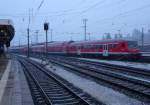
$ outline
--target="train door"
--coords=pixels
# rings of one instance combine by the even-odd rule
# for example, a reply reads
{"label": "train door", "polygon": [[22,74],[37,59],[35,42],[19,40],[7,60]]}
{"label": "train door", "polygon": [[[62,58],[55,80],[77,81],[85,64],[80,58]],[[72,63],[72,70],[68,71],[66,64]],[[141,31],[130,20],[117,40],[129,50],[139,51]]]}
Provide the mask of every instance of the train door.
{"label": "train door", "polygon": [[108,56],[108,44],[104,44],[103,47],[103,56]]}
{"label": "train door", "polygon": [[81,55],[81,46],[77,46],[77,55]]}
{"label": "train door", "polygon": [[64,54],[66,54],[67,53],[65,44],[62,48],[63,55]]}

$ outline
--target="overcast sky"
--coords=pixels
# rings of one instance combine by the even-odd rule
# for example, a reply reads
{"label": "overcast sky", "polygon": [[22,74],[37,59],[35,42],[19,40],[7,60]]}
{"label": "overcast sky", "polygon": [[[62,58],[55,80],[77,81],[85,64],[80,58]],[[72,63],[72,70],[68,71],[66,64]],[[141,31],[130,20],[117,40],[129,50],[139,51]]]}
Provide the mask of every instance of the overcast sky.
{"label": "overcast sky", "polygon": [[[45,34],[43,30],[43,23],[46,21],[50,23],[50,28],[54,29],[53,30],[53,40],[71,40],[69,39],[78,40],[82,40],[84,39],[83,30],[83,24],[82,20],[85,18],[88,19],[87,26],[87,32],[92,34],[91,35],[91,39],[95,40],[100,39],[103,35],[104,33],[109,32],[113,34],[117,33],[118,30],[121,30],[121,33],[126,34],[131,33],[134,28],[136,28],[140,29],[144,27],[146,32],[149,27],[150,27],[150,0],[3,0],[0,4],[0,18],[5,18],[13,20],[16,31],[16,33],[15,38],[14,38],[12,43],[13,45],[17,45],[19,43],[19,39],[21,44],[25,44],[27,39],[27,32],[26,30],[28,26],[29,20],[29,11],[30,9],[31,20],[30,27],[31,31],[30,33],[32,40],[32,42],[35,42],[35,31],[39,29],[39,42],[41,42],[45,40]],[[50,41],[50,36],[49,39]]]}

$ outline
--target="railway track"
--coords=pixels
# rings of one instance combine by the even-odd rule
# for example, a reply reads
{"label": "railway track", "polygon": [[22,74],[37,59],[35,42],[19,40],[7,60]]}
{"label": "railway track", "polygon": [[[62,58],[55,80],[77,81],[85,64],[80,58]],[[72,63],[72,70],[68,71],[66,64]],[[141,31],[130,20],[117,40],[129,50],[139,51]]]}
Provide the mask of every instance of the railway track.
{"label": "railway track", "polygon": [[[117,89],[123,90],[124,93],[129,95],[134,96],[134,98],[150,103],[150,82],[145,80],[144,79],[149,79],[149,75],[150,75],[149,71],[145,70],[136,70],[135,72],[135,69],[127,67],[127,68],[120,67],[116,67],[111,65],[99,64],[95,62],[86,61],[77,59],[69,58],[63,57],[65,58],[59,57],[52,57],[48,60],[53,63],[64,67],[69,69],[65,69],[67,70],[85,75],[95,79],[99,81],[101,81],[110,85],[113,85],[113,87],[117,87]],[[138,76],[140,77],[141,75],[143,78],[143,79],[139,79]],[[122,73],[120,72],[123,71]],[[137,78],[136,76],[137,74]]]}
{"label": "railway track", "polygon": [[49,71],[43,68],[37,63],[33,62],[33,61],[21,58],[21,60],[19,57],[19,61],[23,67],[24,72],[28,82],[31,92],[35,105],[105,105],[97,101],[93,98],[87,94],[82,92],[80,89],[74,87],[70,84],[68,82]]}
{"label": "railway track", "polygon": [[74,58],[64,58],[67,60],[71,60],[76,62],[80,62],[81,65],[81,62],[83,66],[83,63],[86,67],[87,65],[94,68],[102,68],[106,70],[112,71],[113,72],[117,72],[123,74],[125,74],[138,77],[145,79],[149,79],[150,81],[150,70],[147,69],[137,68],[125,66],[120,65],[110,64],[102,62],[99,62],[86,60]]}

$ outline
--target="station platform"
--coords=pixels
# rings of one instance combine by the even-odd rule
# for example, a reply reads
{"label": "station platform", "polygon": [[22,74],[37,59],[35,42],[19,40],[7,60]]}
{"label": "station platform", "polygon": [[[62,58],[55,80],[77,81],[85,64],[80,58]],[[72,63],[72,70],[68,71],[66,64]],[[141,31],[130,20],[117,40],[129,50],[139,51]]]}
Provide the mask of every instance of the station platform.
{"label": "station platform", "polygon": [[0,105],[34,105],[33,102],[29,88],[27,82],[20,64],[16,59],[12,58],[7,60],[6,61],[5,66],[1,63],[5,63],[4,62],[0,63],[1,72],[0,75],[1,73],[0,84]]}

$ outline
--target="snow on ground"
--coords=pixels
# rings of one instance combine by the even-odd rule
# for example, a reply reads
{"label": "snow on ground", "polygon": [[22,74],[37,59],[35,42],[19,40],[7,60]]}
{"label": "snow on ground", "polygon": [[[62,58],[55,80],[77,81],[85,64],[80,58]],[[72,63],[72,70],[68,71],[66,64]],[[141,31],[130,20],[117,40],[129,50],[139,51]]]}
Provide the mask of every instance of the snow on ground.
{"label": "snow on ground", "polygon": [[104,60],[93,59],[83,58],[77,58],[79,59],[91,61],[98,62],[102,63],[100,62],[105,63],[118,65],[131,67],[145,69],[150,70],[150,64],[146,63],[140,63],[132,62],[118,61]]}
{"label": "snow on ground", "polygon": [[[78,87],[95,98],[100,101],[106,104],[107,105],[147,105],[142,103],[144,102],[141,102],[135,99],[129,97],[125,95],[113,90],[110,88],[105,87],[93,81],[79,76],[73,73],[67,71],[62,68],[54,66],[53,65],[53,69],[49,67],[52,65],[48,65],[47,68],[53,72],[59,75],[71,83],[75,85],[74,86]],[[30,59],[34,60],[38,62],[42,62],[41,60],[33,58]]]}

